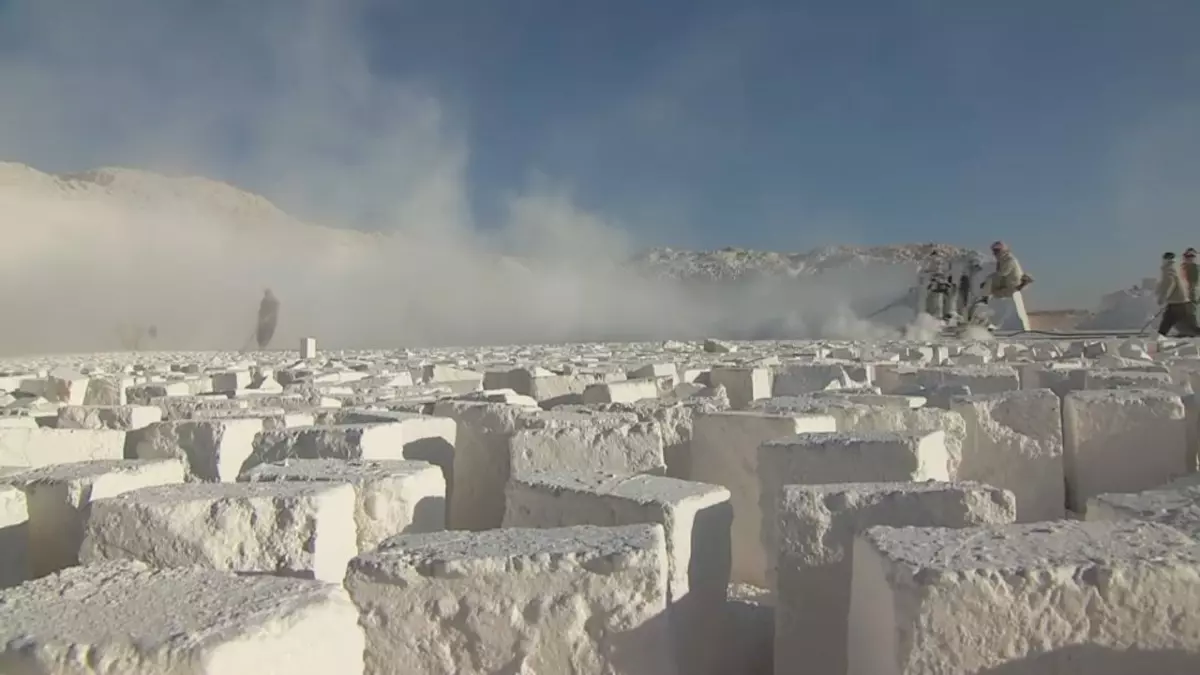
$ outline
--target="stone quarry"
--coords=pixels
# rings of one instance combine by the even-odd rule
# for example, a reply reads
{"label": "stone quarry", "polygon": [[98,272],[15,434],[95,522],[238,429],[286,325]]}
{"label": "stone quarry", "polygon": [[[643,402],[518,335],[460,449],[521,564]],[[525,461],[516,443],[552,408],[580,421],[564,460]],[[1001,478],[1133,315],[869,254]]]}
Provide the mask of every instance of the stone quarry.
{"label": "stone quarry", "polygon": [[72,355],[0,360],[0,675],[1044,675],[1194,675],[1200,671],[1200,413],[1193,392],[1200,379],[1200,347],[1186,340],[1094,336],[922,341],[655,342],[331,352],[307,337],[296,349],[245,353],[157,352]]}

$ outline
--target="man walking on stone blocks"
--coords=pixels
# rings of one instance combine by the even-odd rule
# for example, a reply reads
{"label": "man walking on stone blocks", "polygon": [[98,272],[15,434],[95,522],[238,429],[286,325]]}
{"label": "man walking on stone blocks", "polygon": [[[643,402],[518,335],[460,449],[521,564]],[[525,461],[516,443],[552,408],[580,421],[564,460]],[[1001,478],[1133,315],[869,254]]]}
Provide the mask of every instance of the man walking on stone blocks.
{"label": "man walking on stone blocks", "polygon": [[1188,299],[1191,306],[1189,312],[1194,323],[1197,318],[1197,303],[1200,303],[1200,291],[1197,287],[1200,282],[1200,267],[1196,262],[1197,250],[1189,247],[1183,254],[1183,262],[1181,266],[1181,273],[1187,288]]}
{"label": "man walking on stone blocks", "polygon": [[1180,271],[1175,265],[1175,254],[1171,252],[1163,253],[1159,282],[1156,289],[1158,303],[1161,307],[1162,317],[1158,332],[1161,336],[1166,336],[1172,328],[1178,326],[1180,335],[1192,337],[1200,333],[1192,312],[1193,305],[1189,299],[1187,284]]}
{"label": "man walking on stone blocks", "polygon": [[270,342],[274,334],[278,318],[279,302],[269,287],[265,292],[259,307],[256,334],[256,341],[260,350],[265,349]]}

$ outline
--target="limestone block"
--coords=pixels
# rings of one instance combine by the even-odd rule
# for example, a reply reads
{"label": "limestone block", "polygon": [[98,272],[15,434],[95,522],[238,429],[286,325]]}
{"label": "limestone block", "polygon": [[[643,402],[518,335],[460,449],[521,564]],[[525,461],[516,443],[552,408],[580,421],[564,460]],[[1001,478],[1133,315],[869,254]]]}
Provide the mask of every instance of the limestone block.
{"label": "limestone block", "polygon": [[1197,601],[1196,579],[1200,573],[1200,548],[1183,533],[1161,524],[1060,521],[959,529],[878,527],[869,529],[855,541],[847,654],[849,675],[914,675],[920,673],[1173,673],[1195,673],[1200,665],[1200,619],[1193,610]]}
{"label": "limestone block", "polygon": [[549,529],[503,529],[476,533],[452,532],[394,537],[376,550],[354,558],[347,569],[345,585],[359,610],[366,637],[366,672],[381,675],[481,675],[499,673],[602,673],[616,675],[675,675],[671,632],[666,614],[668,567],[663,530],[661,525],[632,525],[608,528],[585,526]]}
{"label": "limestone block", "polygon": [[947,386],[965,386],[974,394],[997,393],[1019,389],[1022,381],[1015,368],[1000,363],[986,366],[972,366],[877,369],[877,385],[886,393],[900,393],[914,388],[932,390]]}
{"label": "limestone block", "polygon": [[87,567],[77,567],[0,593],[0,672],[87,675],[227,675],[240,672],[261,675],[360,675],[363,671],[364,639],[357,611],[342,588],[317,582],[264,576],[249,577],[202,569],[153,569],[137,562],[117,562]]}
{"label": "limestone block", "polygon": [[264,483],[194,483],[143,488],[109,498],[93,500],[85,525],[85,537],[78,557],[85,564],[106,560],[133,559],[160,567],[197,566],[240,572],[284,574],[337,583],[343,578],[348,560],[358,553],[355,517],[355,491],[351,485],[335,483],[268,482]]}
{"label": "limestone block", "polygon": [[481,389],[484,377],[483,373],[444,365],[428,365],[423,368],[422,382],[428,384],[436,384],[447,387],[455,393],[463,393]]}
{"label": "limestone block", "polygon": [[445,499],[445,481],[441,469],[429,463],[403,460],[361,460],[314,459],[310,460],[291,460],[284,463],[258,465],[245,472],[239,479],[248,482],[298,481],[303,482],[340,482],[352,485],[356,493],[355,519],[357,526],[357,551],[362,552],[371,550],[386,538],[400,534],[435,532],[445,529],[446,508]]}
{"label": "limestone block", "polygon": [[124,431],[129,431],[143,428],[163,419],[163,410],[154,406],[77,406],[71,405],[58,408],[57,429],[110,429]]}
{"label": "limestone block", "polygon": [[627,372],[627,379],[655,379],[667,377],[678,383],[680,380],[680,376],[676,363],[655,363],[642,366]]}
{"label": "limestone block", "polygon": [[0,415],[0,427],[7,428],[19,428],[34,429],[39,428],[38,418],[27,415],[16,416],[12,415]]}
{"label": "limestone block", "polygon": [[213,411],[234,411],[245,414],[251,406],[250,401],[242,399],[232,399],[225,395],[203,395],[199,396],[181,395],[177,396],[154,397],[150,400],[150,404],[159,407],[163,410],[163,417],[166,421],[191,419]]}
{"label": "limestone block", "polygon": [[30,565],[29,560],[28,512],[27,499],[24,492],[17,487],[0,483],[0,589],[18,585],[26,581],[29,576]]}
{"label": "limestone block", "polygon": [[809,431],[835,431],[835,419],[829,416],[804,414],[773,415],[751,412],[698,413],[693,420],[691,480],[723,486],[730,491],[734,515],[732,535],[732,557],[731,580],[766,587],[766,561],[761,539],[760,490],[758,472],[758,447],[764,442]]}
{"label": "limestone block", "polygon": [[1177,481],[1157,489],[1133,493],[1114,493],[1098,495],[1089,499],[1086,506],[1085,521],[1114,521],[1131,520],[1160,523],[1171,526],[1194,538],[1200,539],[1200,482],[1193,480],[1186,483]]}
{"label": "limestone block", "polygon": [[184,464],[188,481],[231,482],[236,481],[238,474],[253,452],[256,438],[263,428],[263,420],[252,418],[180,420],[154,423],[137,432],[133,453],[137,459],[180,459]]}
{"label": "limestone block", "polygon": [[1074,511],[1082,512],[1089,498],[1106,492],[1135,492],[1153,488],[1187,473],[1187,444],[1186,409],[1179,395],[1157,390],[1086,390],[1069,393],[1063,400],[1064,456],[1068,506]]}
{"label": "limestone block", "polygon": [[100,459],[119,460],[124,458],[125,432],[113,430],[87,429],[17,428],[0,428],[0,465],[11,466],[39,467],[65,463]]}
{"label": "limestone block", "polygon": [[127,387],[125,391],[126,403],[136,405],[150,405],[154,403],[153,399],[180,396],[191,396],[194,392],[187,381],[175,381],[173,382],[148,382]]}
{"label": "limestone block", "polygon": [[441,468],[447,488],[447,499],[451,499],[455,489],[455,449],[458,433],[456,421],[448,417],[406,413],[390,413],[387,422],[303,427],[287,427],[264,432],[256,439],[254,452],[245,468],[265,463],[276,463],[290,459],[406,460],[427,462]]}
{"label": "limestone block", "polygon": [[737,410],[745,410],[752,401],[768,398],[772,395],[773,379],[772,369],[766,368],[739,367],[714,367],[710,373],[710,382],[712,386],[721,386],[725,387],[732,407]]}
{"label": "limestone block", "polygon": [[211,388],[213,392],[220,392],[225,393],[238,391],[248,388],[252,382],[252,374],[247,370],[233,371],[215,374],[211,376]]}
{"label": "limestone block", "polygon": [[967,429],[966,440],[957,474],[957,479],[977,481],[1009,490],[1016,496],[1017,520],[1022,523],[1065,518],[1063,439],[1060,398],[1047,388],[957,398],[952,401],[952,410],[963,416]]}
{"label": "limestone block", "polygon": [[582,401],[587,404],[604,403],[627,403],[647,399],[653,399],[658,397],[658,388],[657,381],[653,379],[634,379],[617,382],[597,383],[587,385],[582,394]]}
{"label": "limestone block", "polygon": [[846,673],[846,639],[851,587],[851,554],[855,536],[869,527],[884,525],[896,527],[964,527],[1012,523],[1017,512],[1012,492],[972,482],[953,483],[932,481],[924,482],[785,485],[779,507],[779,541],[775,625],[774,661],[780,672]]}
{"label": "limestone block", "polygon": [[301,340],[300,347],[300,359],[314,359],[317,355],[317,342],[315,338],[311,337],[306,337]]}
{"label": "limestone block", "polygon": [[45,379],[43,388],[40,394],[51,402],[69,405],[81,405],[85,403],[89,377],[69,368],[57,368],[50,371]]}
{"label": "limestone block", "polygon": [[184,466],[177,460],[95,460],[39,468],[1,479],[0,483],[22,490],[26,496],[29,519],[29,553],[31,578],[36,578],[78,564],[78,554],[82,543],[87,507],[93,500],[111,497],[139,488],[180,483],[184,482]]}
{"label": "limestone block", "polygon": [[1105,389],[1157,389],[1174,390],[1178,389],[1167,372],[1147,372],[1135,370],[1112,370],[1088,369],[1085,375],[1085,388],[1090,390]]}
{"label": "limestone block", "polygon": [[510,458],[511,476],[521,476],[533,471],[550,470],[568,470],[582,468],[598,471],[629,474],[646,472],[665,473],[666,466],[663,451],[662,435],[655,422],[637,422],[631,424],[607,427],[587,425],[551,426],[518,430],[513,434],[510,444]]}
{"label": "limestone block", "polygon": [[730,532],[733,518],[729,492],[723,487],[649,475],[627,476],[579,471],[571,472],[538,472],[509,480],[503,526],[548,528],[581,525],[614,526],[656,522],[664,527],[669,570],[668,595],[676,639],[676,659],[683,673],[717,672],[724,629],[720,621],[725,602],[731,559]]}
{"label": "limestone block", "polygon": [[766,588],[775,590],[775,569],[779,553],[778,539],[779,507],[784,485],[812,485],[840,483],[947,480],[945,437],[944,431],[929,432],[813,432],[767,441],[760,446],[758,456],[761,524],[760,529]]}
{"label": "limestone block", "polygon": [[868,365],[845,363],[790,363],[775,371],[772,386],[771,396],[797,396],[819,391],[834,390],[867,385],[871,384],[874,374],[874,368]]}

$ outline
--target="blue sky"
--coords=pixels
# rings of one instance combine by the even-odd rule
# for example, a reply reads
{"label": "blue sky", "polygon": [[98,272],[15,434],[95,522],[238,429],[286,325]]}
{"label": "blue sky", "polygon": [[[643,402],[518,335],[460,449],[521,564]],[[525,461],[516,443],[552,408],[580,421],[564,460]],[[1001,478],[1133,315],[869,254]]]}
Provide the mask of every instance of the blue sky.
{"label": "blue sky", "polygon": [[[405,193],[418,213],[465,211],[478,228],[502,221],[507,200],[542,181],[569,192],[574,207],[618,224],[640,243],[705,248],[732,246],[792,250],[827,244],[941,241],[984,247],[997,237],[1009,241],[1043,288],[1040,306],[1086,302],[1156,271],[1160,252],[1200,244],[1200,129],[1200,3],[1193,0],[854,0],[811,2],[676,0],[505,0],[341,0],[252,1],[112,0],[103,12],[63,0],[0,1],[0,74],[27,103],[0,103],[0,154],[53,171],[100,164],[178,165],[241,182],[293,207],[288,197],[315,192],[309,179],[342,176],[346,204],[363,204],[365,191]],[[275,180],[300,157],[310,174],[304,181]],[[50,114],[29,102],[52,103]]]}

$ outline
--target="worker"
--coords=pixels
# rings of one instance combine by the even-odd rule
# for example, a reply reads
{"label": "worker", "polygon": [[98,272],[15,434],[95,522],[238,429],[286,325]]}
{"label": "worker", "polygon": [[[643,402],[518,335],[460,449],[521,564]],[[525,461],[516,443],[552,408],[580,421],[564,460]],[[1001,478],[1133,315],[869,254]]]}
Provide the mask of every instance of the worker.
{"label": "worker", "polygon": [[1196,288],[1200,282],[1200,266],[1198,266],[1196,261],[1197,253],[1196,249],[1190,247],[1183,253],[1183,262],[1181,266],[1181,274],[1186,285],[1188,298],[1191,305],[1190,313],[1194,321],[1196,318],[1197,310],[1196,306],[1200,299],[1200,288]]}
{"label": "worker", "polygon": [[256,335],[257,344],[260,350],[265,349],[273,337],[278,319],[279,302],[271,290],[267,288],[261,301],[258,316]]}
{"label": "worker", "polygon": [[1188,294],[1188,286],[1179,270],[1175,265],[1175,253],[1166,251],[1162,257],[1159,281],[1156,290],[1158,303],[1161,308],[1162,316],[1158,333],[1165,337],[1173,327],[1178,327],[1180,335],[1191,337],[1200,333],[1193,315]]}
{"label": "worker", "polygon": [[1001,241],[995,241],[991,247],[996,267],[990,277],[980,284],[981,294],[980,303],[986,304],[993,298],[1004,300],[996,311],[996,316],[994,322],[995,326],[1003,326],[1009,315],[1015,310],[1021,330],[1030,330],[1021,290],[1034,281],[1032,277],[1024,273],[1020,264],[1007,245]]}

